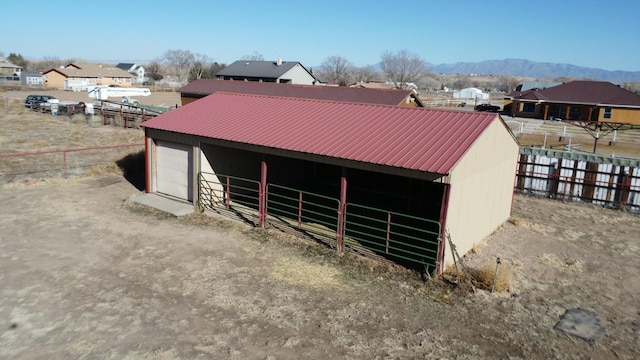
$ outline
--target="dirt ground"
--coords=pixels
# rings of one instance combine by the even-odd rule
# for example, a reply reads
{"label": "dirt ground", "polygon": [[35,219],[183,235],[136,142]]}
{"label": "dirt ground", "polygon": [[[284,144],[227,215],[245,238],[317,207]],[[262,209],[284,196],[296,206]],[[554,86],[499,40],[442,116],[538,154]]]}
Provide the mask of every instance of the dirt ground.
{"label": "dirt ground", "polygon": [[[387,358],[408,359],[437,358],[481,359],[486,358],[620,358],[633,359],[640,353],[640,247],[638,243],[639,217],[627,213],[516,195],[513,222],[506,224],[469,255],[465,263],[472,269],[495,263],[498,256],[511,277],[508,293],[466,293],[435,280],[424,281],[411,273],[347,255],[340,256],[308,241],[198,214],[176,219],[134,204],[127,199],[139,191],[117,174],[0,185],[0,305],[0,358],[23,359],[90,359],[300,359],[336,358],[359,359]],[[596,312],[607,334],[593,344],[554,331],[553,327],[565,311],[576,307]]]}
{"label": "dirt ground", "polygon": [[[640,216],[591,206],[515,195],[512,219],[464,257],[470,272],[495,268],[497,258],[501,258],[501,274],[510,274],[508,291],[493,293],[482,289],[474,293],[441,279],[424,280],[412,272],[346,254],[340,255],[320,245],[270,230],[262,230],[204,213],[177,218],[132,203],[129,198],[141,191],[113,168],[111,172],[85,176],[9,182],[0,187],[0,359],[313,359],[328,358],[361,359],[482,359],[491,358],[532,359],[636,359],[640,353]],[[89,132],[99,132],[100,142],[112,136],[120,141],[139,142],[140,130],[96,128],[43,114],[35,118],[19,112],[0,115],[0,155],[5,148],[45,150],[66,143],[81,146],[92,139]],[[553,329],[567,309],[583,308],[596,314],[606,334],[592,344]],[[0,158],[0,170],[7,165],[6,158]]]}

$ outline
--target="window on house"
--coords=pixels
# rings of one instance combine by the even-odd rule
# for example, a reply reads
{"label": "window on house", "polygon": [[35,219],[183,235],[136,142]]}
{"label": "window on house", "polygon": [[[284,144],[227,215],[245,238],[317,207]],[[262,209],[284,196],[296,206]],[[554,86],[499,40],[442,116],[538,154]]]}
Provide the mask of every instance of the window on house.
{"label": "window on house", "polygon": [[611,107],[607,107],[605,108],[604,109],[604,113],[603,117],[606,119],[610,119],[612,115],[612,109]]}
{"label": "window on house", "polygon": [[535,105],[534,103],[530,103],[526,102],[527,103],[523,103],[523,104],[522,112],[527,112],[531,113],[535,112]]}

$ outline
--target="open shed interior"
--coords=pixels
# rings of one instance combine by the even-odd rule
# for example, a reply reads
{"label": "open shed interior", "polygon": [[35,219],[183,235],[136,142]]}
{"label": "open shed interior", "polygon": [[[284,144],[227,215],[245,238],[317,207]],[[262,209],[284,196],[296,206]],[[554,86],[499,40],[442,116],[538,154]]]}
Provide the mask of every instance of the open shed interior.
{"label": "open shed interior", "polygon": [[[340,201],[342,177],[346,177],[346,225],[344,231],[346,247],[365,248],[372,255],[384,258],[411,268],[423,270],[424,262],[435,265],[438,249],[439,225],[445,185],[436,182],[370,170],[347,168],[333,164],[237,149],[208,144],[201,144],[203,169],[207,168],[219,178],[229,178],[229,186],[236,189],[233,197],[255,198],[255,192],[237,182],[246,180],[260,182],[262,162],[267,166],[267,221],[274,220],[292,219],[299,215],[298,222],[314,225],[329,233],[339,231],[336,224]],[[399,240],[397,244],[389,244],[390,240]],[[423,256],[424,250],[428,253],[427,257]],[[305,210],[296,209],[301,205]]]}

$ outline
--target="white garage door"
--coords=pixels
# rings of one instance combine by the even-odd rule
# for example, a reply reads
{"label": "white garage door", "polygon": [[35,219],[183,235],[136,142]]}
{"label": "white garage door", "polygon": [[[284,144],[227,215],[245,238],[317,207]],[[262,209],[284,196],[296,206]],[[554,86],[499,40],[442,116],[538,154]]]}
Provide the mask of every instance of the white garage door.
{"label": "white garage door", "polygon": [[158,141],[156,149],[157,183],[157,192],[177,197],[189,201],[193,201],[192,186],[193,180],[192,163],[193,163],[192,146],[162,141]]}

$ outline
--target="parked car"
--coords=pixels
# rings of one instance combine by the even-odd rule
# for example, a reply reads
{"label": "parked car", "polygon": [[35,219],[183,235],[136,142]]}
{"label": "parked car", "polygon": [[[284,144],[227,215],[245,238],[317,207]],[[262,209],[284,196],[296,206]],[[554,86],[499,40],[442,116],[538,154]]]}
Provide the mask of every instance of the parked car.
{"label": "parked car", "polygon": [[489,103],[484,103],[482,104],[476,105],[474,108],[475,111],[494,112],[498,112],[500,109],[500,107]]}
{"label": "parked car", "polygon": [[41,103],[46,103],[50,100],[56,99],[55,98],[55,97],[47,95],[28,95],[26,99],[25,100],[25,108],[29,108],[34,110],[39,109]]}

